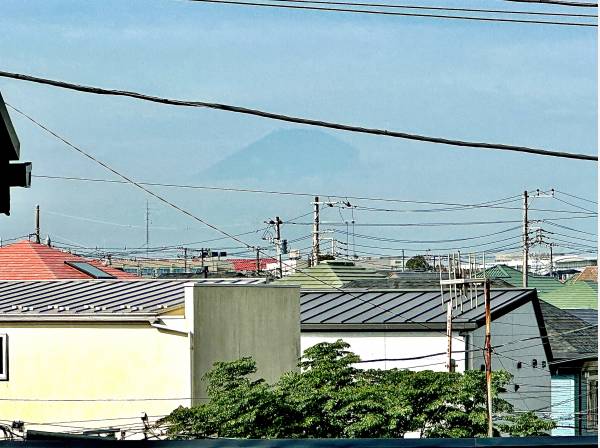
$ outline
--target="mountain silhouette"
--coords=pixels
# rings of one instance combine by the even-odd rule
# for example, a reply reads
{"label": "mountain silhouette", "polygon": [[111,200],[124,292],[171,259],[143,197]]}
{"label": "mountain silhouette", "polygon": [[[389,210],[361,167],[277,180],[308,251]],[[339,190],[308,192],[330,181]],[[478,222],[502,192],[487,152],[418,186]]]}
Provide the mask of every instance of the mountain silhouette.
{"label": "mountain silhouette", "polygon": [[289,180],[328,174],[349,172],[358,167],[359,163],[359,150],[352,146],[322,131],[301,129],[276,130],[275,131],[230,155],[199,173],[200,179],[223,180],[256,179],[263,180],[284,178]]}

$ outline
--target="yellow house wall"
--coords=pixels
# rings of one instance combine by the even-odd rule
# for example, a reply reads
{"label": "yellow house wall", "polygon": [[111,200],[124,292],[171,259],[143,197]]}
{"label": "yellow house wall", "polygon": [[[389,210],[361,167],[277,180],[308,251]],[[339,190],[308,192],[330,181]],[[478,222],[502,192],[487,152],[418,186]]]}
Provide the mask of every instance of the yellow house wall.
{"label": "yellow house wall", "polygon": [[[72,423],[79,426],[92,427],[120,426],[127,422],[141,424],[139,418],[144,411],[149,416],[165,415],[180,405],[190,405],[190,399],[168,400],[146,400],[150,398],[183,398],[191,396],[189,339],[186,334],[160,331],[146,323],[83,323],[73,322],[55,323],[33,322],[24,323],[0,322],[0,332],[8,335],[9,381],[0,381],[0,420],[46,423],[128,417],[128,421],[115,420],[95,422]],[[73,429],[28,424],[27,428],[58,431]],[[93,401],[43,401],[52,399],[71,400],[97,400]]]}

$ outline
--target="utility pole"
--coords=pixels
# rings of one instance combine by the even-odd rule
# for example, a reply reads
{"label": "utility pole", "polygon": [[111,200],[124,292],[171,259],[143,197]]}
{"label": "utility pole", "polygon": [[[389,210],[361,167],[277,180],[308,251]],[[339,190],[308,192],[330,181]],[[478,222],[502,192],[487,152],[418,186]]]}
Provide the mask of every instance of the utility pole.
{"label": "utility pole", "polygon": [[447,301],[447,352],[448,356],[447,363],[448,372],[454,372],[453,366],[452,359],[452,305],[451,301]]}
{"label": "utility pole", "polygon": [[149,218],[150,214],[149,209],[149,204],[147,199],[146,204],[146,253],[147,257],[145,258],[149,258]]}
{"label": "utility pole", "polygon": [[528,192],[524,190],[523,197],[523,257],[522,280],[522,286],[527,289],[528,283],[528,267],[529,259],[528,261],[529,252],[528,229]]}
{"label": "utility pole", "polygon": [[493,437],[492,412],[492,361],[491,356],[492,352],[491,339],[491,318],[490,299],[491,301],[490,292],[490,280],[486,279],[484,283],[485,320],[485,368],[486,380],[487,402],[487,413],[488,433],[488,437]]}
{"label": "utility pole", "polygon": [[185,247],[183,247],[184,259],[184,273],[186,273],[188,272],[187,257],[187,248]]}
{"label": "utility pole", "polygon": [[311,263],[312,266],[316,266],[319,261],[319,201],[319,197],[315,196],[313,204],[314,205],[313,218],[312,246]]}
{"label": "utility pole", "polygon": [[35,242],[38,244],[42,243],[41,242],[40,227],[40,206],[36,204],[35,219]]}
{"label": "utility pole", "polygon": [[554,277],[553,272],[553,244],[555,243],[549,243],[550,255],[550,276],[553,277]]}
{"label": "utility pole", "polygon": [[[440,279],[440,283],[442,302],[444,298],[444,286],[449,286],[449,300],[446,302],[449,310],[452,306],[453,296],[458,299],[457,287],[464,291],[466,286],[483,284],[485,315],[485,336],[484,355],[485,365],[486,387],[487,421],[487,433],[488,437],[493,437],[492,410],[492,356],[491,333],[491,303],[490,280],[486,278],[479,278],[475,277],[467,278],[460,278],[456,276],[456,267],[454,259],[448,255],[448,268],[449,280]],[[449,323],[447,326],[448,340],[448,364],[451,365],[451,311],[447,312],[447,319]]]}
{"label": "utility pole", "polygon": [[282,223],[281,219],[277,216],[274,220],[265,221],[266,224],[273,225],[275,229],[275,237],[273,238],[273,242],[275,245],[277,262],[278,264],[277,270],[278,278],[282,278],[283,276],[282,251],[283,253],[282,247],[283,241],[282,243],[280,227]]}
{"label": "utility pole", "polygon": [[402,272],[405,272],[405,253],[403,248],[402,251]]}
{"label": "utility pole", "polygon": [[258,276],[260,273],[260,248],[258,247],[255,248],[256,252],[256,270]]}

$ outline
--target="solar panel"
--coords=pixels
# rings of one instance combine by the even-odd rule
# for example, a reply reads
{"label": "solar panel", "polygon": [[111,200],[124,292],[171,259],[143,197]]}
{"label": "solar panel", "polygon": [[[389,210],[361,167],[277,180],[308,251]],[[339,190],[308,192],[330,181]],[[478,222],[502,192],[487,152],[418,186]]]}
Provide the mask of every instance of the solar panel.
{"label": "solar panel", "polygon": [[77,262],[65,261],[65,265],[66,264],[94,278],[99,279],[112,279],[116,278],[116,277],[88,263],[84,262]]}

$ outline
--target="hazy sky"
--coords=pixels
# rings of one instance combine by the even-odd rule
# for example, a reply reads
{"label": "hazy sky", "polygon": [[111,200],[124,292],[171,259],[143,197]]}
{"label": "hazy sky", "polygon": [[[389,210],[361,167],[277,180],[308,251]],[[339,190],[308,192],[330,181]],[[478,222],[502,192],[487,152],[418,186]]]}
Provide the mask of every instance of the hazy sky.
{"label": "hazy sky", "polygon": [[[169,0],[139,1],[45,1],[3,0],[0,4],[0,69],[45,77],[178,98],[221,102],[340,122],[461,139],[525,145],[592,154],[597,152],[597,32],[593,29],[260,9]],[[210,110],[177,108],[119,98],[94,96],[0,78],[0,89],[4,99],[96,156],[138,180],[204,184],[197,174],[220,160],[276,130],[296,127],[278,122]],[[339,176],[331,165],[331,176],[285,178],[253,182],[251,187],[348,195],[379,196],[401,199],[473,203],[517,195],[525,189],[552,188],[597,200],[597,164],[501,152],[489,152],[330,131],[323,131],[359,149],[363,170],[360,176]],[[130,186],[74,182],[35,178],[31,189],[13,189],[12,216],[0,218],[0,237],[7,239],[33,232],[33,208],[41,204],[43,232],[56,240],[90,246],[139,246],[144,244],[146,195]],[[239,233],[259,228],[264,220],[277,214],[286,219],[310,212],[310,199],[156,188],[159,193],[228,232]],[[107,178],[115,177],[10,111],[21,142],[22,159],[33,161],[34,174]],[[151,246],[204,240],[220,235],[151,198]],[[521,219],[519,210],[471,211],[458,213],[357,213],[356,222],[431,222]],[[492,233],[511,224],[493,226],[416,228],[363,228],[363,234],[401,238],[434,240]],[[515,9],[528,6],[500,1],[446,1],[447,5]],[[561,224],[595,233],[596,220],[576,219]],[[538,199],[536,207],[570,209],[567,205],[551,199]],[[364,206],[412,209],[417,205],[362,202]],[[323,218],[332,220],[351,219],[348,211],[331,210]],[[290,238],[306,235],[309,228],[288,226],[285,230]]]}

